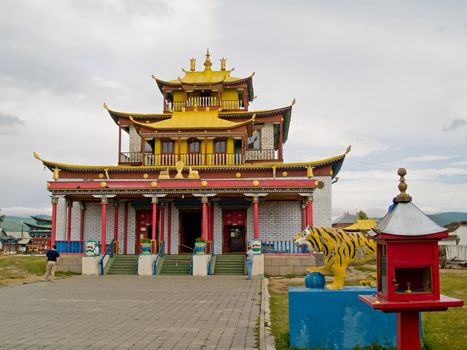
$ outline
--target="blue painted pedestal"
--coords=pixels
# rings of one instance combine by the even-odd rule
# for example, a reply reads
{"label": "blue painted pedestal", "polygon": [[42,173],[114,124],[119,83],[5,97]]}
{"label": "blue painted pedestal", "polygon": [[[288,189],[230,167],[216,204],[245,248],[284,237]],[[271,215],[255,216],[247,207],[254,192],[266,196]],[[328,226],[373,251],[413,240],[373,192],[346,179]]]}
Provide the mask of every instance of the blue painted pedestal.
{"label": "blue painted pedestal", "polygon": [[303,287],[289,287],[288,295],[289,299],[289,315],[290,347],[305,348],[319,348],[337,350],[350,350],[357,346],[365,346],[371,344],[377,344],[389,347],[395,347],[396,341],[396,315],[374,310],[358,300],[358,295],[375,294],[376,289],[368,287],[346,287],[340,290],[330,290],[310,289]]}

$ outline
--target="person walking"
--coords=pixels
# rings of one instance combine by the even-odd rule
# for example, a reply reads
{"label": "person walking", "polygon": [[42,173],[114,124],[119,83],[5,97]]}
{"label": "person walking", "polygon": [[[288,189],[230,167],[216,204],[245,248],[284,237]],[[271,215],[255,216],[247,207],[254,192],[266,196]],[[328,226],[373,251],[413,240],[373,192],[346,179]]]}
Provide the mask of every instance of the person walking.
{"label": "person walking", "polygon": [[251,245],[247,247],[249,248],[248,249],[246,253],[247,270],[247,274],[248,272],[247,280],[251,280],[252,276],[252,272],[254,256],[255,254],[252,249]]}
{"label": "person walking", "polygon": [[46,254],[47,258],[46,272],[45,277],[45,281],[54,281],[54,279],[56,268],[57,263],[60,257],[60,255],[56,250],[56,245],[55,245],[51,248],[53,249],[48,250]]}

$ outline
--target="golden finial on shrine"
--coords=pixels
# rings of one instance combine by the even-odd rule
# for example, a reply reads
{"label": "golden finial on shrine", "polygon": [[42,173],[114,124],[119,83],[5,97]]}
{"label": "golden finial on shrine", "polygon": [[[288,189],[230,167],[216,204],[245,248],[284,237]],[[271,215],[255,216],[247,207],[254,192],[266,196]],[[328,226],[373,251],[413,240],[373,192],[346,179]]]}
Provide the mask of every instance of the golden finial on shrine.
{"label": "golden finial on shrine", "polygon": [[204,61],[205,71],[211,71],[211,69],[212,63],[210,59],[210,54],[209,49],[208,47],[206,54],[205,63]]}
{"label": "golden finial on shrine", "polygon": [[195,71],[196,67],[196,59],[192,57],[190,60],[190,71]]}
{"label": "golden finial on shrine", "polygon": [[226,70],[226,60],[228,59],[224,58],[222,58],[220,59],[221,65],[221,70],[224,71]]}
{"label": "golden finial on shrine", "polygon": [[400,194],[395,197],[394,200],[395,203],[404,203],[411,202],[412,199],[410,195],[406,193],[407,187],[405,176],[407,172],[405,168],[399,168],[398,170],[398,174],[400,177],[399,183],[398,187],[400,191]]}

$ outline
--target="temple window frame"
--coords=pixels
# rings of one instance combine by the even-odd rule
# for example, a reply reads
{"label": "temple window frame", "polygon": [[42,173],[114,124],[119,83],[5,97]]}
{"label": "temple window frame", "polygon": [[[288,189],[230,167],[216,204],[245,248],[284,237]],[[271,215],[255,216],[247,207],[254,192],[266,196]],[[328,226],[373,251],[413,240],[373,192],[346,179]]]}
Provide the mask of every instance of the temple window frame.
{"label": "temple window frame", "polygon": [[[227,152],[227,140],[224,138],[216,138],[218,139],[214,139],[213,145],[214,153],[217,154],[226,154]],[[223,150],[218,150],[218,145],[222,145]]]}
{"label": "temple window frame", "polygon": [[[161,140],[161,154],[174,154],[175,149],[175,145],[174,141],[169,139],[164,139],[166,140]],[[170,145],[169,149],[166,148],[166,145]]]}
{"label": "temple window frame", "polygon": [[[187,144],[188,142],[188,153],[191,154],[200,154],[201,152],[201,142],[199,139],[195,138],[189,138]],[[194,148],[196,149],[192,149],[192,145]],[[193,146],[196,145],[198,146]]]}

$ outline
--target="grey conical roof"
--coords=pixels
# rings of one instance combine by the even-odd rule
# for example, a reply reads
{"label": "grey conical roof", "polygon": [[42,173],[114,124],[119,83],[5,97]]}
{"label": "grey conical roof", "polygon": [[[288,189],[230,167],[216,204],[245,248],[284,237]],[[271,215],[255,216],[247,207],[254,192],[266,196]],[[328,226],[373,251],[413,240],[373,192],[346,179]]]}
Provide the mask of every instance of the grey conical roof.
{"label": "grey conical roof", "polygon": [[396,202],[392,208],[383,218],[376,227],[375,230],[379,233],[406,236],[419,236],[445,232],[447,229],[438,225],[433,221],[411,202]]}

